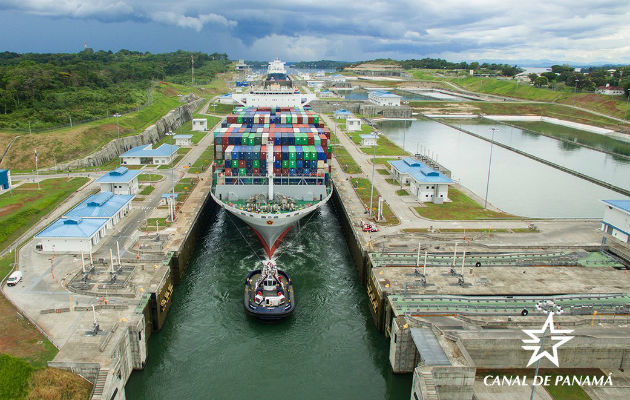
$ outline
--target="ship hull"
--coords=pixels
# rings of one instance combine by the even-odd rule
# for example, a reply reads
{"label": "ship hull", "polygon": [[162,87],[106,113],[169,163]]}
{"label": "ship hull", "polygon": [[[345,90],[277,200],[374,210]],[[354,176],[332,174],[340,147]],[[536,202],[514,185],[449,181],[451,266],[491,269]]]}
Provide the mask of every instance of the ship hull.
{"label": "ship hull", "polygon": [[282,240],[297,223],[301,219],[305,217],[327,203],[332,194],[332,189],[329,194],[323,199],[310,207],[291,212],[274,214],[253,213],[238,209],[227,204],[211,193],[213,199],[223,208],[240,219],[252,228],[259,238],[263,246],[268,257],[271,258],[278,247]]}

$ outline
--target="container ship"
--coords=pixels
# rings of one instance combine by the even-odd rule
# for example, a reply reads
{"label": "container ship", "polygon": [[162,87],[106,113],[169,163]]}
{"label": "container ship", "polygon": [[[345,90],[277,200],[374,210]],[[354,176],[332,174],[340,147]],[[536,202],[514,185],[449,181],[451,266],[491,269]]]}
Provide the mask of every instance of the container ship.
{"label": "container ship", "polygon": [[292,83],[276,59],[270,65],[268,74],[261,87],[252,88],[250,93],[240,94],[238,100],[243,106],[237,107],[214,133],[214,176],[211,195],[219,205],[249,225],[260,239],[267,255],[270,259],[287,233],[303,218],[325,204],[331,197],[333,188],[330,177],[330,161],[331,157],[330,133],[317,114],[313,113],[305,103],[309,101]]}

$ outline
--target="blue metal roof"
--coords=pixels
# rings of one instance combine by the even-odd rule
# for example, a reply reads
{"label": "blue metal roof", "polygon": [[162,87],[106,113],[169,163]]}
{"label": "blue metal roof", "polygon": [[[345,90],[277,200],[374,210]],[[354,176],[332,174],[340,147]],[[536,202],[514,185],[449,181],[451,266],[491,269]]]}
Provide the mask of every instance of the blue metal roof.
{"label": "blue metal roof", "polygon": [[378,139],[378,135],[374,134],[362,134],[359,136],[363,139]]}
{"label": "blue metal roof", "polygon": [[179,195],[179,193],[165,193],[161,195],[161,198],[177,198]]}
{"label": "blue metal roof", "polygon": [[183,134],[180,134],[172,136],[176,139],[189,139],[193,137],[193,135]]}
{"label": "blue metal roof", "polygon": [[106,218],[66,218],[64,217],[57,220],[36,235],[34,236],[37,238],[52,238],[56,237],[77,238],[90,238],[102,228],[107,223],[108,219]]}
{"label": "blue metal roof", "polygon": [[453,181],[449,178],[419,161],[411,157],[407,157],[400,160],[388,161],[389,164],[396,169],[399,173],[408,174],[420,183],[453,183]]}
{"label": "blue metal roof", "polygon": [[168,144],[164,144],[160,145],[157,149],[153,149],[151,144],[147,145],[143,145],[135,147],[124,153],[119,157],[145,157],[149,158],[156,157],[166,157],[170,156],[176,152],[179,148],[179,146]]}
{"label": "blue metal roof", "polygon": [[352,114],[351,112],[345,109],[338,109],[340,110],[336,110],[335,109],[334,114]]}
{"label": "blue metal roof", "polygon": [[141,172],[140,170],[129,170],[125,167],[119,167],[114,170],[107,173],[101,177],[96,180],[97,183],[128,183],[138,176]]}
{"label": "blue metal roof", "polygon": [[67,217],[92,218],[111,218],[130,201],[136,196],[134,195],[116,195],[111,192],[102,192],[88,197],[88,198],[64,215]]}
{"label": "blue metal roof", "polygon": [[379,90],[371,91],[371,92],[380,97],[393,97],[400,98],[403,97],[392,93],[388,91]]}
{"label": "blue metal roof", "polygon": [[630,200],[603,200],[603,202],[609,205],[619,209],[628,213],[630,213]]}

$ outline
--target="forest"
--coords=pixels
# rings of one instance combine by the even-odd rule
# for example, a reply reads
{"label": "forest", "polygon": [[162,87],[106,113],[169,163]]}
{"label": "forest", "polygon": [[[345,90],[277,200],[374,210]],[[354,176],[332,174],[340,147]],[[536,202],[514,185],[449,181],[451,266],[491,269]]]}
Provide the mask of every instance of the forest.
{"label": "forest", "polygon": [[191,63],[194,59],[196,85],[209,83],[218,73],[227,71],[230,62],[226,54],[179,51],[161,54],[123,50],[114,53],[110,51],[95,51],[89,48],[77,53],[22,54],[10,52],[0,53],[0,130],[24,131],[45,129],[67,124],[71,121],[78,122],[92,120],[136,109],[150,102],[150,89],[156,82],[163,81],[185,84],[191,84]]}

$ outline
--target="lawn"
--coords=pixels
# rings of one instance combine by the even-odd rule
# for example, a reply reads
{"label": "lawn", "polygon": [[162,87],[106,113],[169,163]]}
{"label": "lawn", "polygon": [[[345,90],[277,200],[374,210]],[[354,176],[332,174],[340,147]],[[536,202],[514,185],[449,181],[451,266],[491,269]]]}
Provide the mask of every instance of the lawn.
{"label": "lawn", "polygon": [[410,194],[406,191],[408,190],[402,189],[400,189],[396,191],[396,194],[400,196],[406,196]]}
{"label": "lawn", "polygon": [[202,153],[189,169],[189,172],[198,174],[206,170],[212,163],[214,158],[214,154],[213,147],[210,147],[205,150]]}
{"label": "lawn", "polygon": [[47,214],[57,207],[68,197],[87,182],[88,178],[63,178],[47,179],[40,182],[40,190],[37,189],[37,184],[30,183],[22,185],[0,195],[0,250],[4,249]]}
{"label": "lawn", "polygon": [[[374,163],[378,165],[383,165],[389,168],[389,165],[388,161],[391,161],[399,159],[400,158],[388,158],[380,157],[374,159]],[[372,159],[369,160],[372,161]]]}
{"label": "lawn", "polygon": [[623,155],[630,155],[630,143],[621,141],[605,135],[593,133],[564,126],[540,121],[509,121],[508,124],[516,126],[546,135],[551,136],[570,141],[579,143],[593,147]]}
{"label": "lawn", "polygon": [[166,216],[162,218],[148,218],[143,226],[139,227],[139,230],[147,232],[148,231],[156,231],[156,222],[157,224],[157,228],[158,230],[163,229],[170,226],[172,222],[166,220]]}
{"label": "lawn", "polygon": [[179,193],[186,193],[192,191],[196,183],[197,178],[183,178],[177,182],[174,188],[174,192]]}
{"label": "lawn", "polygon": [[387,138],[384,134],[380,134],[377,140],[377,145],[374,150],[372,146],[364,146],[360,148],[363,152],[370,155],[374,154],[377,156],[396,156],[409,155],[402,148],[397,145]]}
{"label": "lawn", "polygon": [[138,177],[139,182],[156,182],[160,181],[163,177],[162,175],[156,174],[139,174]]}
{"label": "lawn", "polygon": [[[352,178],[352,184],[357,194],[363,203],[367,211],[369,208],[371,191],[372,193],[371,182],[365,178]],[[386,221],[380,221],[379,224],[390,225],[395,225],[399,224],[399,220],[385,201],[383,204],[383,217]],[[373,216],[377,210],[378,199],[380,195],[376,188],[374,189],[372,198]]]}
{"label": "lawn", "polygon": [[149,185],[147,185],[138,193],[141,195],[147,195],[151,194],[154,190],[154,187]]}
{"label": "lawn", "polygon": [[[208,108],[207,111],[208,114],[223,115],[231,114],[233,110],[237,105],[211,103]],[[208,126],[210,126],[210,122],[209,121]]]}
{"label": "lawn", "polygon": [[448,195],[451,202],[446,202],[442,204],[425,203],[424,206],[415,208],[419,215],[425,218],[436,220],[472,220],[495,219],[516,219],[519,217],[505,213],[492,211],[485,209],[459,190],[450,187]]}
{"label": "lawn", "polygon": [[387,169],[383,169],[379,168],[375,170],[381,175],[389,175],[390,173]]}
{"label": "lawn", "polygon": [[158,170],[170,169],[175,165],[176,165],[181,161],[184,156],[184,154],[179,154],[173,161],[172,163],[168,164],[163,164],[158,166]]}
{"label": "lawn", "polygon": [[334,156],[337,160],[344,172],[351,174],[357,174],[361,173],[361,169],[345,148],[342,146],[337,146],[334,150]]}

